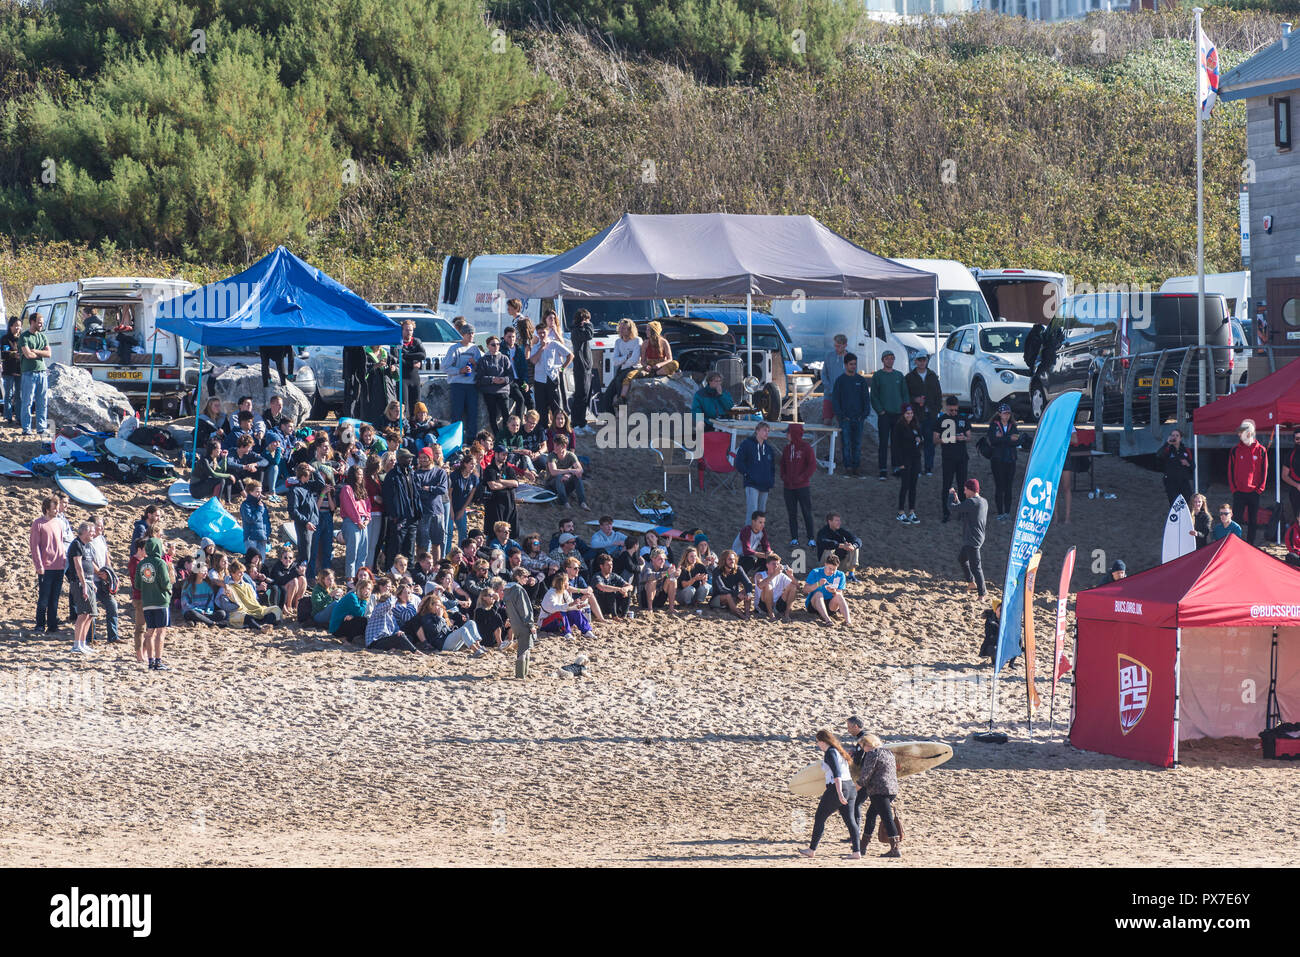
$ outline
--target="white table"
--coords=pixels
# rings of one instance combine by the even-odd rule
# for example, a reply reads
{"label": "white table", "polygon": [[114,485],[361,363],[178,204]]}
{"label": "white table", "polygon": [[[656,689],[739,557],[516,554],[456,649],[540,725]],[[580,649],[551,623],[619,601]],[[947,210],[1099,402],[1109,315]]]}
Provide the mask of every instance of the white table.
{"label": "white table", "polygon": [[[794,423],[782,421],[725,419],[708,419],[714,429],[731,434],[731,451],[735,453],[740,436],[749,437],[753,435],[758,425],[765,424],[770,427],[770,433],[773,438],[788,438],[789,427]],[[829,459],[817,459],[818,464],[826,468],[829,475],[833,475],[835,470],[835,451],[840,428],[833,426],[799,423],[815,452],[824,440],[829,439]]]}

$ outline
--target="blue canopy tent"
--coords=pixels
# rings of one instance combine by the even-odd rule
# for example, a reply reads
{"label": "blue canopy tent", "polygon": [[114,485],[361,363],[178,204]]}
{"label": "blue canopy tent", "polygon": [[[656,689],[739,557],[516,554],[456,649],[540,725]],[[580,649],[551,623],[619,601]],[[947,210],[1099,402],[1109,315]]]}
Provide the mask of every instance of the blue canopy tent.
{"label": "blue canopy tent", "polygon": [[[192,454],[197,461],[197,397],[201,395],[202,373],[206,345],[251,347],[317,345],[358,346],[401,345],[401,326],[337,281],[280,246],[243,272],[158,303],[156,326],[200,344],[199,382],[196,391],[196,424]],[[399,395],[401,365],[399,361]]]}

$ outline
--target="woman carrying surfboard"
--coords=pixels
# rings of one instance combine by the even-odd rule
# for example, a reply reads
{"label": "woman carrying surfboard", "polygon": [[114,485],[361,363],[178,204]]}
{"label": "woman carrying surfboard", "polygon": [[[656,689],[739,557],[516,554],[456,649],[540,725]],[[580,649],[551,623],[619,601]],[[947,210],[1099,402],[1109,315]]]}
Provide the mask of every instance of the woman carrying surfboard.
{"label": "woman carrying surfboard", "polygon": [[857,790],[852,776],[850,757],[835,735],[827,729],[821,729],[816,732],[816,745],[823,755],[822,764],[826,785],[815,813],[813,830],[809,847],[799,849],[804,857],[813,857],[823,834],[826,821],[834,812],[839,812],[849,831],[852,845],[851,859],[861,859],[860,833],[853,812]]}

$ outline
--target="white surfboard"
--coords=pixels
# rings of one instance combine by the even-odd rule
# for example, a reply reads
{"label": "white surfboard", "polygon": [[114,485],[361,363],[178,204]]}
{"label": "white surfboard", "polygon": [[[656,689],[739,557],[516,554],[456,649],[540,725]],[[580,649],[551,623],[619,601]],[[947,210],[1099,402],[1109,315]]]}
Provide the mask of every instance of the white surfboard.
{"label": "white surfboard", "polygon": [[[621,532],[643,534],[649,531],[655,531],[660,538],[679,539],[685,540],[686,533],[677,529],[662,525],[644,522],[616,519],[612,524],[615,529]],[[599,526],[598,520],[589,520],[586,524],[590,526]]]}
{"label": "white surfboard", "polygon": [[193,510],[198,508],[206,501],[195,498],[190,492],[189,482],[181,480],[173,483],[169,486],[167,494],[170,501],[179,507],[189,510]]}
{"label": "white surfboard", "polygon": [[[953,752],[951,746],[941,742],[930,742],[914,741],[890,743],[885,745],[895,756],[897,776],[901,778],[925,771],[951,759]],[[811,797],[819,796],[825,788],[824,772],[820,760],[808,765],[792,778],[789,784],[790,791],[798,796]]]}
{"label": "white surfboard", "polygon": [[33,473],[25,468],[20,464],[4,456],[0,456],[0,476],[13,479],[29,479],[34,477]]}
{"label": "white surfboard", "polygon": [[55,474],[55,481],[59,488],[63,491],[73,500],[88,507],[101,507],[106,505],[107,501],[99,489],[86,479],[76,475]]}
{"label": "white surfboard", "polygon": [[516,503],[533,504],[541,504],[553,502],[557,499],[556,493],[548,489],[534,485],[524,484],[517,487],[515,497]]}
{"label": "white surfboard", "polygon": [[296,528],[293,522],[285,522],[280,527],[281,533],[285,541],[293,544],[296,548],[298,544]]}
{"label": "white surfboard", "polygon": [[105,439],[105,449],[116,458],[166,466],[172,465],[154,453],[123,439],[114,438]]}
{"label": "white surfboard", "polygon": [[84,455],[87,451],[85,448],[66,436],[58,435],[53,442],[53,453],[71,461],[79,461],[78,455]]}
{"label": "white surfboard", "polygon": [[1168,562],[1194,551],[1196,546],[1196,540],[1193,534],[1194,524],[1189,507],[1183,496],[1179,495],[1175,500],[1169,511],[1164,527],[1162,551],[1162,563]]}

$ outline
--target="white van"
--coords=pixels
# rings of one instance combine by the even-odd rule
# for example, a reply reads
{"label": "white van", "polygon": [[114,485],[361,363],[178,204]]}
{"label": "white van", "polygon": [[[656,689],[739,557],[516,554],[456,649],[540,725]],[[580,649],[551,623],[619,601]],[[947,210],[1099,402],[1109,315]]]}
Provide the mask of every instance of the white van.
{"label": "white van", "polygon": [[891,350],[896,356],[896,368],[908,372],[915,356],[923,352],[935,357],[932,367],[942,380],[942,346],[952,332],[963,325],[995,321],[971,271],[955,260],[900,259],[896,262],[937,275],[939,287],[937,336],[935,330],[935,300],[773,300],[770,312],[788,327],[794,345],[802,349],[804,359],[812,365],[833,351],[833,337],[843,333],[848,339],[848,348],[858,356],[860,371],[873,372],[880,367],[880,355]]}
{"label": "white van", "polygon": [[[1227,273],[1206,274],[1204,278],[1204,288],[1206,296],[1221,295],[1227,300],[1229,317],[1244,323],[1249,330],[1253,318],[1251,310],[1251,272],[1247,270]],[[1168,278],[1161,286],[1159,292],[1167,292],[1196,294],[1198,290],[1198,276],[1194,275]]]}
{"label": "white van", "polygon": [[184,381],[186,355],[176,336],[164,330],[154,330],[157,304],[195,288],[191,283],[178,279],[123,277],[98,277],[69,282],[35,286],[23,309],[22,328],[26,330],[29,315],[36,313],[44,316],[44,330],[52,350],[51,361],[85,368],[95,379],[113,384],[141,407],[148,392],[152,354],[153,402],[165,411],[178,409]]}
{"label": "white van", "polygon": [[973,273],[992,314],[1000,321],[1024,323],[1047,324],[1057,312],[1063,299],[1070,293],[1068,278],[1063,273],[1019,268],[1001,268],[997,269],[972,269]]}

